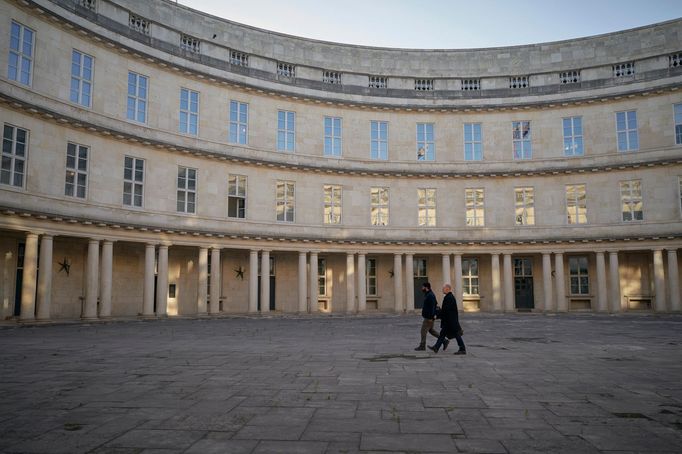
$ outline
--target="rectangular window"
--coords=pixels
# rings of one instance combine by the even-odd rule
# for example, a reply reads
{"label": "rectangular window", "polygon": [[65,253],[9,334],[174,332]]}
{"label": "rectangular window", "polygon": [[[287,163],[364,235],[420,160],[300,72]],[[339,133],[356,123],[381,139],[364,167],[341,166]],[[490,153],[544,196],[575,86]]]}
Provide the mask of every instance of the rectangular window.
{"label": "rectangular window", "polygon": [[383,89],[387,88],[387,77],[381,76],[369,76],[369,88],[379,88]]}
{"label": "rectangular window", "polygon": [[472,295],[479,296],[479,277],[478,258],[462,258],[462,268],[463,290],[464,295]]}
{"label": "rectangular window", "polygon": [[637,122],[636,111],[628,111],[626,112],[616,112],[616,118],[617,132],[618,150],[620,152],[638,150],[639,144]]}
{"label": "rectangular window", "polygon": [[484,189],[480,188],[473,189],[465,189],[466,226],[484,226]]}
{"label": "rectangular window", "polygon": [[179,131],[185,134],[198,135],[199,96],[198,92],[189,89],[181,88],[180,99]]}
{"label": "rectangular window", "polygon": [[324,156],[335,156],[340,157],[342,149],[342,127],[341,118],[337,117],[324,117]]}
{"label": "rectangular window", "polygon": [[527,76],[517,76],[515,77],[510,77],[509,80],[509,88],[512,89],[528,88],[529,86],[529,77]]}
{"label": "rectangular window", "polygon": [[578,257],[568,257],[569,264],[570,286],[570,293],[573,295],[589,295],[588,259],[584,256],[580,256]]}
{"label": "rectangular window", "polygon": [[682,104],[674,104],[674,113],[675,135],[675,143],[678,145],[682,145]]}
{"label": "rectangular window", "polygon": [[377,296],[377,264],[375,258],[366,258],[366,290],[367,296]]}
{"label": "rectangular window", "polygon": [[512,122],[513,134],[513,152],[515,160],[526,159],[532,159],[531,130],[529,121]]}
{"label": "rectangular window", "polygon": [[127,206],[138,207],[143,207],[144,181],[144,160],[137,158],[125,156],[124,161],[124,177],[123,204]]}
{"label": "rectangular window", "polygon": [[575,117],[563,118],[563,129],[564,151],[565,156],[584,156],[583,144],[582,117]]}
{"label": "rectangular window", "polygon": [[295,149],[295,112],[287,111],[278,111],[277,148],[280,151],[284,151],[293,152]]}
{"label": "rectangular window", "polygon": [[230,111],[229,134],[229,142],[237,144],[248,144],[248,104],[236,101],[230,101]]}
{"label": "rectangular window", "polygon": [[31,85],[34,38],[35,32],[32,30],[12,20],[9,48],[8,67],[8,79],[19,82],[25,85]]}
{"label": "rectangular window", "polygon": [[679,192],[680,210],[681,215],[682,213],[682,177],[678,177]]}
{"label": "rectangular window", "polygon": [[318,296],[327,296],[327,288],[326,269],[327,271],[326,262],[326,258],[318,258]]}
{"label": "rectangular window", "polygon": [[628,62],[626,63],[618,64],[612,66],[613,72],[613,76],[616,78],[621,78],[630,76],[634,76],[635,72],[635,62]]}
{"label": "rectangular window", "polygon": [[342,187],[337,185],[324,185],[324,218],[323,220],[324,224],[340,224],[342,211]]}
{"label": "rectangular window", "polygon": [[372,187],[370,191],[370,213],[371,217],[370,221],[372,226],[384,226],[388,225],[389,217],[389,189],[381,187]]}
{"label": "rectangular window", "polygon": [[91,107],[92,74],[93,70],[93,57],[75,50],[72,51],[71,70],[70,101],[87,107]]}
{"label": "rectangular window", "polygon": [[476,91],[480,90],[480,79],[462,79],[461,82],[461,90],[466,91]]}
{"label": "rectangular window", "polygon": [[65,195],[70,197],[85,198],[86,196],[88,167],[88,147],[68,142],[67,147],[66,169],[65,188]]}
{"label": "rectangular window", "polygon": [[245,218],[247,181],[247,177],[240,175],[228,175],[228,217],[233,218]]}
{"label": "rectangular window", "polygon": [[581,74],[580,70],[573,70],[571,71],[559,72],[559,80],[561,84],[578,84],[581,80]]}
{"label": "rectangular window", "polygon": [[520,188],[515,188],[515,225],[534,225],[534,188],[530,187],[522,187]]}
{"label": "rectangular window", "polygon": [[295,194],[295,187],[293,182],[283,181],[278,181],[276,185],[276,217],[277,221],[294,222]]}
{"label": "rectangular window", "polygon": [[371,142],[371,154],[370,156],[372,160],[387,160],[388,146],[388,123],[381,121],[371,121],[370,134]]}
{"label": "rectangular window", "polygon": [[184,213],[196,213],[196,197],[197,175],[196,169],[189,168],[178,166],[177,189],[177,211]]}
{"label": "rectangular window", "polygon": [[632,180],[620,182],[621,199],[622,209],[622,220],[625,222],[643,220],[643,205],[641,184],[641,180]]}
{"label": "rectangular window", "polygon": [[434,89],[434,80],[432,79],[415,79],[414,82],[414,89],[417,91],[433,91]]}
{"label": "rectangular window", "polygon": [[416,128],[417,156],[417,160],[422,161],[433,161],[435,157],[434,127],[434,123],[417,123]]}
{"label": "rectangular window", "polygon": [[323,74],[323,83],[330,84],[341,84],[341,73],[333,71],[324,71]]}
{"label": "rectangular window", "polygon": [[22,188],[24,184],[25,165],[27,150],[28,131],[24,129],[5,124],[3,132],[2,157],[0,172],[0,184],[3,184]]}
{"label": "rectangular window", "polygon": [[436,189],[417,189],[418,197],[418,226],[436,226]]}
{"label": "rectangular window", "polygon": [[128,77],[127,110],[127,119],[142,123],[146,123],[147,100],[148,82],[148,77],[133,72],[129,72]]}
{"label": "rectangular window", "polygon": [[566,193],[566,201],[567,223],[570,224],[584,224],[587,222],[586,215],[586,185],[582,184],[575,185],[566,185],[565,189]]}
{"label": "rectangular window", "polygon": [[464,159],[467,161],[478,161],[482,160],[482,128],[481,123],[464,123]]}

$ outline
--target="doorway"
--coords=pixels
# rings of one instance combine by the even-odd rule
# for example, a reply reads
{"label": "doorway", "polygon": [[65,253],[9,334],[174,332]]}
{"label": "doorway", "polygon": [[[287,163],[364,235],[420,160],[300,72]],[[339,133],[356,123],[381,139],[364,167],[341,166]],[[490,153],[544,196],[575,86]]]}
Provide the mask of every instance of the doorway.
{"label": "doorway", "polygon": [[515,298],[515,306],[518,311],[528,311],[534,309],[533,277],[532,272],[532,258],[514,258],[514,276]]}

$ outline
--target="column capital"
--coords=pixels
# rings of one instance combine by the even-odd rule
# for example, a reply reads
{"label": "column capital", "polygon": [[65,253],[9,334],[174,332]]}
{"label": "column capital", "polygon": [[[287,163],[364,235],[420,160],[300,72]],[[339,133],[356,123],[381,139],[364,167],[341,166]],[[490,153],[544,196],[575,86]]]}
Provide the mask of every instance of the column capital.
{"label": "column capital", "polygon": [[117,240],[109,239],[106,239],[102,240],[103,244],[112,244],[116,242],[117,242]]}
{"label": "column capital", "polygon": [[606,252],[607,252],[611,255],[617,255],[619,252],[619,250],[606,250]]}
{"label": "column capital", "polygon": [[666,248],[662,246],[655,246],[657,247],[653,247],[650,249],[654,252],[660,251],[661,252]]}
{"label": "column capital", "polygon": [[88,240],[89,244],[91,244],[95,243],[99,244],[100,240],[101,241],[100,239],[90,238]]}
{"label": "column capital", "polygon": [[365,256],[367,255],[366,252],[359,252],[357,253],[359,257],[361,256]]}

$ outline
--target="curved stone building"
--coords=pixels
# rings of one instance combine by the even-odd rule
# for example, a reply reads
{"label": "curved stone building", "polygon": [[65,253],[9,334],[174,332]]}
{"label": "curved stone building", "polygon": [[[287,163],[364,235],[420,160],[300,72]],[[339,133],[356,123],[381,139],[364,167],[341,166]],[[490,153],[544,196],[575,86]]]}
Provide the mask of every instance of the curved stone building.
{"label": "curved stone building", "polygon": [[0,51],[5,61],[0,83],[0,116],[4,127],[0,181],[0,317],[28,320],[250,313],[325,313],[404,312],[420,307],[420,282],[452,282],[465,310],[557,312],[680,311],[679,258],[682,237],[682,19],[615,33],[553,43],[473,50],[405,50],[345,45],[284,35],[223,20],[164,0],[1,0]]}

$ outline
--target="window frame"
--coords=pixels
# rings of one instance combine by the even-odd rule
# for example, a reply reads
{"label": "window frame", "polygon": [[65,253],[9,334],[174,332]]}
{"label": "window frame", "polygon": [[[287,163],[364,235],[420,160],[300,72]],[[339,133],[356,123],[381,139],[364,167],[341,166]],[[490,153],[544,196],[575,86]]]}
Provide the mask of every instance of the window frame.
{"label": "window frame", "polygon": [[[228,174],[227,203],[227,218],[232,219],[246,219],[247,210],[248,176],[237,174]],[[230,214],[230,203],[231,199],[235,201],[237,205],[236,209],[237,215],[232,217]],[[243,195],[239,195],[240,189],[243,185]],[[240,207],[240,200],[243,205],[244,206]],[[233,177],[235,180],[234,184],[232,181]],[[239,216],[241,211],[242,216]]]}
{"label": "window frame", "polygon": [[[228,134],[228,142],[232,144],[243,145],[248,145],[249,141],[249,104],[238,100],[230,100],[229,109]],[[242,114],[245,118],[245,122],[241,120]],[[236,119],[232,118],[236,115]]]}
{"label": "window frame", "polygon": [[[563,146],[564,150],[563,157],[580,157],[584,156],[584,133],[582,121],[582,116],[562,117],[562,124]],[[570,119],[570,129],[571,135],[567,136],[566,133],[566,122]],[[575,123],[577,119],[579,123],[580,134],[576,134],[576,128]],[[567,142],[570,142],[570,147],[567,147]],[[569,153],[568,149],[573,150]]]}
{"label": "window frame", "polygon": [[[318,297],[328,297],[327,275],[326,277],[327,269],[326,257],[318,257],[317,271],[318,281],[317,285],[318,287]],[[320,292],[321,288],[323,291],[323,293]]]}
{"label": "window frame", "polygon": [[[341,225],[342,220],[343,189],[341,185],[329,184],[323,184],[323,224],[328,225]],[[332,216],[335,216],[335,208],[338,208],[338,215],[334,223]],[[329,189],[329,203],[327,194]]]}
{"label": "window frame", "polygon": [[[277,130],[276,145],[277,151],[294,153],[296,150],[296,111],[278,110],[277,115]],[[280,124],[282,120],[279,116],[283,116],[284,128],[280,128]],[[291,147],[289,147],[289,139],[291,139]],[[283,136],[283,141],[280,140],[280,136]],[[283,147],[279,145],[282,143]],[[248,111],[247,113],[247,119],[248,117]]]}
{"label": "window frame", "polygon": [[[644,217],[643,204],[644,200],[642,184],[642,179],[633,179],[631,180],[623,180],[619,182],[621,211],[621,221],[627,223],[644,221]],[[634,210],[632,207],[638,203],[633,194],[634,191],[633,184],[637,184],[639,187],[639,200],[640,210]],[[627,203],[629,210],[624,212],[623,208]],[[630,215],[631,219],[626,219],[626,214]],[[637,213],[640,213],[640,218],[637,220]],[[623,193],[624,189],[627,189],[627,193]]]}
{"label": "window frame", "polygon": [[[377,258],[373,257],[366,257],[366,267],[365,265],[366,275],[366,295],[370,297],[374,297],[378,296],[378,279]],[[370,265],[371,262],[374,265]]]}
{"label": "window frame", "polygon": [[[390,191],[388,187],[370,187],[370,225],[374,227],[385,227],[389,225],[390,213]],[[378,201],[377,203],[373,203],[374,196],[373,191],[376,191],[376,197]],[[385,192],[386,203],[381,203],[382,197]],[[377,217],[374,216],[373,210],[376,210]],[[385,218],[385,222],[383,223],[378,222]]]}
{"label": "window frame", "polygon": [[[331,157],[338,158],[343,156],[343,142],[342,138],[343,130],[343,124],[342,117],[324,116],[323,125],[324,129],[323,154],[326,157]],[[331,135],[326,134],[328,128],[327,123],[329,120]],[[338,154],[336,151],[336,146],[338,142]],[[334,126],[338,121],[338,127]],[[328,140],[330,147],[332,148],[328,148]],[[334,134],[338,131],[338,135]]]}
{"label": "window frame", "polygon": [[[467,227],[485,227],[485,188],[478,187],[480,188],[465,188],[465,223]],[[474,215],[473,217],[469,215],[472,210]],[[477,216],[479,211],[481,212],[481,216]],[[474,197],[470,197],[469,193],[474,195]],[[480,192],[480,198],[477,196]],[[471,208],[469,203],[471,200]]]}
{"label": "window frame", "polygon": [[[184,166],[178,165],[178,173],[176,177],[176,213],[191,214],[193,215],[197,213],[198,197],[197,198],[198,180],[198,169]],[[180,202],[179,195],[182,191],[184,194],[184,209],[179,211],[178,206]],[[193,211],[189,211],[189,194],[193,194]],[[180,178],[185,178],[185,184],[184,188],[180,186],[179,182]],[[189,189],[189,182],[194,179],[194,189]],[[194,178],[189,178],[190,171],[194,171]],[[181,177],[180,173],[183,169],[185,171],[184,176]]]}
{"label": "window frame", "polygon": [[[10,25],[10,38],[8,44],[8,53],[7,80],[15,82],[25,86],[32,87],[34,68],[36,41],[37,34],[35,30],[11,18]],[[24,53],[25,35],[26,30],[30,31],[32,35],[31,38],[30,55],[28,56]],[[19,26],[18,49],[12,49],[12,36],[14,25]],[[12,79],[10,70],[11,68],[11,55],[16,55],[16,77]],[[24,73],[24,66],[26,60],[29,66],[27,82],[22,82],[22,73]]]}
{"label": "window frame", "polygon": [[[516,226],[530,226],[535,225],[535,200],[534,187],[530,186],[524,186],[520,187],[514,187],[515,225]],[[521,205],[519,203],[518,193],[522,194]],[[530,206],[528,203],[528,196],[530,193]],[[519,222],[519,216],[521,216],[521,222]],[[519,208],[521,212],[519,215]]]}
{"label": "window frame", "polygon": [[[384,161],[388,160],[389,126],[388,121],[376,120],[370,120],[370,159],[375,160]],[[386,137],[382,138],[382,126],[385,126],[383,133]],[[382,154],[381,144],[384,144],[384,153]],[[374,137],[375,127],[376,125],[376,140]],[[376,153],[374,152],[376,147]]]}
{"label": "window frame", "polygon": [[[674,103],[673,106],[673,121],[674,127],[675,145],[682,145],[682,103]],[[679,108],[679,124],[678,121],[678,112],[675,111]],[[679,127],[679,133],[678,130],[678,125]]]}
{"label": "window frame", "polygon": [[[462,286],[463,296],[476,297],[480,297],[480,266],[478,257],[462,257]],[[471,290],[474,286],[472,283],[475,279],[476,285],[477,293],[467,292],[467,289]],[[471,263],[475,263],[477,273],[475,275],[472,271]]]}
{"label": "window frame", "polygon": [[[418,122],[416,125],[416,161],[435,162],[436,158],[435,135],[435,122],[426,122],[422,123]],[[420,141],[420,133],[423,137],[424,140]],[[420,150],[425,150],[421,156],[420,154]],[[420,132],[420,126],[424,130]],[[427,130],[430,125],[430,132]],[[431,140],[428,139],[430,133]],[[423,155],[423,159],[419,158]]]}
{"label": "window frame", "polygon": [[[590,294],[589,261],[588,257],[585,255],[568,256],[569,282],[569,295],[574,296],[586,296]],[[577,273],[573,273],[572,262],[577,261],[579,262],[584,259],[585,265],[585,274],[581,273],[581,266],[578,262],[577,269]],[[573,292],[573,285],[574,279],[577,280],[577,284],[578,292]],[[582,279],[586,279],[584,291],[583,288]]]}
{"label": "window frame", "polygon": [[[637,110],[628,110],[626,111],[621,111],[615,112],[616,130],[616,139],[617,151],[621,153],[634,152],[640,149],[637,114]],[[619,130],[619,122],[618,118],[622,113],[625,117],[625,130]],[[634,114],[635,127],[632,130],[629,126],[630,119],[628,117],[630,113]],[[626,139],[626,148],[621,150],[621,144],[620,139],[622,133]],[[631,147],[631,135],[633,132],[636,142],[636,147]]]}
{"label": "window frame", "polygon": [[[464,161],[483,161],[483,131],[481,122],[463,123],[463,141]],[[478,127],[478,132],[480,140],[476,140],[476,127]],[[468,156],[468,145],[471,149],[471,157]],[[470,134],[471,140],[467,140],[467,135]],[[476,147],[478,145],[479,149],[477,152]],[[466,131],[469,127],[470,131]]]}
{"label": "window frame", "polygon": [[[92,104],[94,77],[95,58],[87,53],[75,49],[72,49],[71,66],[70,90],[69,101],[83,107],[91,108]],[[90,59],[90,79],[85,79],[83,75],[84,71],[86,57]],[[80,56],[78,64],[80,69],[78,75],[74,75],[74,58],[75,54],[79,54]],[[83,95],[83,88],[85,84],[89,85],[87,96],[88,98],[88,103],[86,104],[82,102]],[[73,85],[75,80],[78,86],[77,93],[77,99],[73,99],[74,90]]]}
{"label": "window frame", "polygon": [[[181,86],[180,91],[179,125],[179,133],[195,137],[199,137],[199,123],[200,101],[200,92],[187,88]],[[192,103],[193,105],[192,96],[196,94],[196,110],[192,111]],[[183,109],[183,93],[187,93],[186,101],[187,107]],[[193,132],[191,129],[193,118],[195,122],[194,126],[197,129]],[[186,116],[183,122],[183,114]]]}
{"label": "window frame", "polygon": [[[148,106],[149,90],[150,86],[149,81],[149,77],[129,70],[127,79],[126,108],[126,119],[139,124],[147,124],[148,114]],[[131,96],[130,91],[131,86],[130,82],[131,75],[135,76],[135,94]],[[140,96],[140,81],[141,79],[145,81],[144,93],[145,92],[144,98]],[[134,106],[132,119],[130,116],[130,108],[129,104],[132,99]],[[143,120],[139,120],[139,115],[140,111],[144,116]],[[141,102],[145,104],[141,112],[139,106]]]}
{"label": "window frame", "polygon": [[[522,160],[532,160],[533,156],[532,147],[532,129],[530,120],[520,120],[518,121],[512,121],[512,142],[513,160],[517,161]],[[523,137],[524,126],[527,126],[527,138]],[[520,155],[517,155],[517,144],[520,144]],[[515,137],[517,130],[519,133],[519,138]]]}
{"label": "window frame", "polygon": [[[128,155],[124,155],[123,196],[122,205],[131,208],[144,208],[144,195],[145,191],[144,189],[146,165],[145,159]],[[131,176],[133,178],[127,179],[125,175],[126,169],[126,159],[132,159]],[[125,200],[126,194],[125,187],[127,182],[131,185],[130,199],[131,203],[127,205]],[[138,161],[142,163],[142,180],[138,181],[136,180],[137,172],[137,167],[136,165]],[[135,199],[136,195],[135,190],[137,186],[141,187],[140,205],[135,205]]]}
{"label": "window frame", "polygon": [[[437,227],[437,192],[436,188],[417,188],[418,209],[417,224],[420,227]],[[424,202],[422,205],[422,198]]]}
{"label": "window frame", "polygon": [[[574,184],[566,184],[564,187],[564,192],[566,220],[566,225],[583,225],[588,223],[587,211],[588,213],[587,204],[587,185],[584,183],[576,183]],[[584,210],[584,222],[580,222],[581,218],[580,208]],[[579,189],[583,189],[584,197],[580,197]],[[580,206],[579,200],[584,200],[584,207]],[[574,198],[569,198],[569,194],[574,194]],[[574,216],[575,221],[571,222],[571,216]],[[571,192],[569,192],[569,188],[573,188]],[[569,205],[569,202],[573,202],[573,205]],[[574,208],[573,212],[570,208]]]}
{"label": "window frame", "polygon": [[[275,193],[275,208],[276,222],[295,223],[295,207],[296,193],[295,182],[287,180],[279,180],[276,182]],[[283,197],[281,200],[277,195],[281,184],[283,187]],[[291,211],[291,220],[287,219],[287,209],[290,205]],[[280,219],[279,210],[280,205],[283,207],[282,215],[282,219]],[[291,185],[291,197],[288,196],[289,189],[288,185]]]}
{"label": "window frame", "polygon": [[[89,184],[88,186],[89,178],[90,150],[89,146],[70,141],[67,141],[67,149],[65,167],[65,179],[64,196],[77,199],[88,200]],[[73,154],[74,164],[71,168],[69,165],[69,153],[72,145],[73,146],[74,156]],[[85,170],[80,169],[81,155],[81,151],[85,150]],[[83,194],[79,196],[79,188],[81,187],[79,180],[81,175],[83,176],[85,181],[83,185]],[[68,182],[69,172],[72,172],[73,176],[73,183]],[[71,193],[68,192],[69,184],[71,184],[72,188]]]}
{"label": "window frame", "polygon": [[[5,159],[9,157],[9,165],[10,169],[4,171],[9,173],[9,183],[1,183],[2,168],[0,163],[0,183],[3,187],[24,190],[26,189],[28,154],[30,130],[19,127],[9,123],[3,123],[2,150],[0,153],[0,162]],[[18,157],[16,152],[18,133],[20,130],[24,132],[25,141],[23,143],[23,156]],[[5,145],[5,128],[12,128],[12,136],[10,140],[11,146],[11,154],[4,153]],[[21,182],[20,186],[15,184],[16,176],[19,173],[15,170],[17,160],[22,162]]]}

